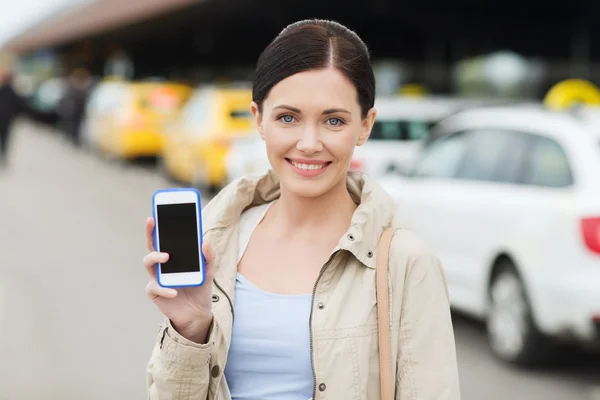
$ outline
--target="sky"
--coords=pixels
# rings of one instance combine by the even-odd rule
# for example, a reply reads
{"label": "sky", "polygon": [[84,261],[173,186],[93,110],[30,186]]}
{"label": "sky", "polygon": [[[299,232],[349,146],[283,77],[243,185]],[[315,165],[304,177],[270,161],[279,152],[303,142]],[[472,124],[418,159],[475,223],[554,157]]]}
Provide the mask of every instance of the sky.
{"label": "sky", "polygon": [[70,3],[74,3],[81,0],[0,0],[0,46],[13,37],[33,26],[38,22],[46,18]]}

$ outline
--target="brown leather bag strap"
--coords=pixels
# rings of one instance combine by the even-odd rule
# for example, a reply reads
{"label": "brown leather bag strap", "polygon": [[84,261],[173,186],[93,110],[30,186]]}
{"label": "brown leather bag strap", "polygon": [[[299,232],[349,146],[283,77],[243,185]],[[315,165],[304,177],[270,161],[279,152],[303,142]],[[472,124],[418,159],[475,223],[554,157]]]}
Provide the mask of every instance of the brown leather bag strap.
{"label": "brown leather bag strap", "polygon": [[389,269],[388,264],[391,240],[394,233],[394,229],[388,227],[383,233],[380,239],[377,256],[376,271],[376,285],[377,307],[378,329],[379,358],[380,374],[381,400],[394,400],[393,387],[392,362],[390,322],[389,284]]}

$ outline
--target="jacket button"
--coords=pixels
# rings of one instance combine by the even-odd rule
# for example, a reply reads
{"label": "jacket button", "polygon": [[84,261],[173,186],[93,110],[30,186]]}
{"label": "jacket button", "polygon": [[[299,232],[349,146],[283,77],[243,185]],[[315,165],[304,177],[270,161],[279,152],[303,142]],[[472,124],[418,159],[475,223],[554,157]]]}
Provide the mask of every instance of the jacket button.
{"label": "jacket button", "polygon": [[354,235],[350,234],[346,237],[351,241],[354,241],[355,239]]}
{"label": "jacket button", "polygon": [[220,298],[219,297],[218,295],[214,294],[212,296],[212,301],[214,302],[218,302]]}
{"label": "jacket button", "polygon": [[220,372],[220,367],[218,365],[214,365],[211,370],[211,374],[213,378],[217,378],[219,376]]}
{"label": "jacket button", "polygon": [[326,390],[326,385],[323,383],[322,382],[319,386],[319,391],[323,392],[324,391]]}
{"label": "jacket button", "polygon": [[325,306],[323,302],[319,302],[318,304],[318,308],[322,310],[322,308],[323,310]]}
{"label": "jacket button", "polygon": [[369,258],[372,258],[373,256],[373,252],[371,251],[370,250],[367,254],[368,259]]}

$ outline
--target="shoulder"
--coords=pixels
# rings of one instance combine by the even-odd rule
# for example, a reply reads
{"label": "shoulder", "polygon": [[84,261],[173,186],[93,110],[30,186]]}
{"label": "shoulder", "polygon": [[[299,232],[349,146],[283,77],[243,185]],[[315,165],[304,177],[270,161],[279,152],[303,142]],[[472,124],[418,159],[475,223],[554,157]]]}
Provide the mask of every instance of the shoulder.
{"label": "shoulder", "polygon": [[402,255],[408,259],[412,260],[420,258],[424,256],[435,256],[435,251],[425,239],[421,235],[414,231],[406,228],[396,228],[393,237],[391,244],[391,250],[398,255]]}
{"label": "shoulder", "polygon": [[419,234],[411,230],[404,228],[399,228],[395,230],[390,247],[389,263],[390,267],[390,273],[396,275],[396,279],[400,279],[404,282],[417,281],[421,281],[427,277],[441,277],[445,280],[443,274],[442,265],[436,252],[424,238]]}
{"label": "shoulder", "polygon": [[203,229],[206,231],[229,225],[233,221],[239,218],[239,214],[236,219],[232,214],[232,209],[235,209],[235,203],[241,190],[243,190],[242,179],[237,179],[224,187],[205,204],[202,208]]}

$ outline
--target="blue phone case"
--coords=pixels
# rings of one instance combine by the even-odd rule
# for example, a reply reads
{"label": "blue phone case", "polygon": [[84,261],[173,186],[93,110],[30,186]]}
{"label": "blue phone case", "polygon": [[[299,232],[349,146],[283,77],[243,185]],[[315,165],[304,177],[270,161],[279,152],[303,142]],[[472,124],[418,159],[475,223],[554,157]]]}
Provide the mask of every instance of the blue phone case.
{"label": "blue phone case", "polygon": [[[193,191],[197,197],[197,210],[199,218],[198,234],[200,250],[202,249],[203,237],[202,217],[201,206],[201,197],[199,191],[193,188],[172,188],[170,189],[160,189],[155,192],[152,197],[152,214],[155,221],[154,236],[154,244],[156,251],[161,251],[156,247],[157,239],[156,219],[157,221],[155,199],[157,194],[163,192]],[[172,288],[202,286],[206,279],[206,272],[204,255],[203,255],[201,250],[201,265],[202,281],[196,285],[190,285],[168,286],[162,284],[160,278],[161,276],[158,262],[156,265],[156,274],[158,283],[161,287]]]}

